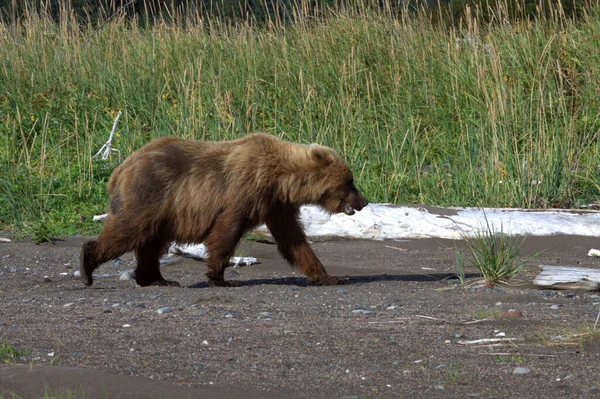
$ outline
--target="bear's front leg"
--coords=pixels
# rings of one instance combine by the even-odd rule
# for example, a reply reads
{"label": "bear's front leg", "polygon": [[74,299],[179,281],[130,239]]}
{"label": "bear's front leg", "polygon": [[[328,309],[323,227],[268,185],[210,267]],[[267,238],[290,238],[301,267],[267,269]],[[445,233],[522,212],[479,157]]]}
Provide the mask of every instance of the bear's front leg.
{"label": "bear's front leg", "polygon": [[280,204],[269,216],[266,221],[267,226],[277,243],[279,251],[286,261],[293,266],[299,267],[301,271],[307,276],[309,282],[321,285],[337,285],[344,284],[348,278],[332,276],[328,274],[308,243],[298,218],[299,218],[299,209],[292,206]]}

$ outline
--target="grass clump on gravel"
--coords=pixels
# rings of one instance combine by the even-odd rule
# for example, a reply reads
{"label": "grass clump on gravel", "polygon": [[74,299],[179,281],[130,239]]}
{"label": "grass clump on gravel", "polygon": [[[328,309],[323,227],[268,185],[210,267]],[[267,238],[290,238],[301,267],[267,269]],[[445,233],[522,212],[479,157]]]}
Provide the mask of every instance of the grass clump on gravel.
{"label": "grass clump on gravel", "polygon": [[472,237],[463,233],[462,237],[466,245],[466,251],[456,249],[458,274],[461,282],[464,286],[464,271],[467,266],[475,267],[482,275],[486,285],[490,287],[500,283],[505,283],[515,277],[531,257],[524,260],[520,260],[518,254],[520,249],[526,238],[527,237],[519,237],[515,238],[510,235],[505,233],[502,224],[499,231],[496,231],[493,225],[486,217],[484,223],[480,224],[480,228],[474,231]]}
{"label": "grass clump on gravel", "polygon": [[6,340],[2,340],[0,343],[0,363],[15,363],[20,357],[25,356],[28,352],[28,350],[19,350],[14,347],[6,342]]}

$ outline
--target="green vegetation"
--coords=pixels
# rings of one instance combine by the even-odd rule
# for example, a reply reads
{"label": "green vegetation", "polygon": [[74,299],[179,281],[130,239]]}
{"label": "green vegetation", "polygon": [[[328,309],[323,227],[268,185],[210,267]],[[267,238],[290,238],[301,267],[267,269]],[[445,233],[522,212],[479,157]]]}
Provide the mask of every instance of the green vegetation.
{"label": "green vegetation", "polygon": [[579,8],[577,21],[557,9],[536,19],[511,20],[503,7],[488,9],[485,19],[468,13],[453,25],[435,23],[426,12],[391,10],[383,1],[380,9],[357,2],[355,6],[318,12],[300,2],[285,25],[275,21],[260,27],[251,20],[234,24],[192,13],[173,13],[169,20],[148,21],[119,12],[104,24],[76,16],[72,9],[61,9],[56,19],[40,10],[0,21],[0,230],[17,227],[27,234],[37,231],[41,237],[62,234],[97,232],[101,224],[91,222],[92,215],[104,212],[107,206],[106,183],[119,157],[104,161],[91,158],[107,139],[118,110],[122,112],[113,146],[125,156],[155,137],[171,135],[212,140],[231,139],[259,130],[300,142],[318,142],[333,147],[348,160],[363,191],[372,202],[419,203],[462,206],[537,207],[576,207],[598,201],[600,182],[599,154],[600,64],[600,6],[595,2]]}
{"label": "green vegetation", "polygon": [[0,363],[15,363],[19,357],[25,356],[28,352],[28,350],[19,350],[8,344],[5,339],[0,342]]}
{"label": "green vegetation", "polygon": [[500,226],[500,232],[496,231],[492,223],[485,217],[484,219],[485,223],[480,224],[479,229],[473,232],[473,238],[463,233],[462,236],[468,250],[464,251],[455,248],[457,259],[457,267],[460,278],[464,285],[464,271],[467,264],[479,270],[483,276],[487,286],[493,286],[501,282],[506,282],[513,278],[531,258],[536,256],[537,254],[530,257],[524,260],[518,261],[518,253],[526,237],[514,238],[504,233],[503,226]]}

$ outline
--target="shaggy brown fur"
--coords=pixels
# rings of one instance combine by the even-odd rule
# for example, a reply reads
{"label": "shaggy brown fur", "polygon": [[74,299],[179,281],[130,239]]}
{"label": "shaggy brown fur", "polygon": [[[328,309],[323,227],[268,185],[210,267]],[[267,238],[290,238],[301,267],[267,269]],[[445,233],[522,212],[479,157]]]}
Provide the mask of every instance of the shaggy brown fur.
{"label": "shaggy brown fur", "polygon": [[307,242],[299,220],[299,206],[315,203],[331,214],[342,212],[350,215],[369,204],[354,185],[352,173],[347,164],[332,149],[314,144],[304,145],[285,142],[265,134],[254,134],[235,141],[221,142],[200,142],[176,138],[163,138],[155,140],[132,154],[114,172],[109,183],[110,211],[101,234],[96,241],[85,242],[81,254],[81,276],[86,285],[92,285],[92,273],[101,264],[130,251],[135,251],[137,262],[135,278],[139,285],[179,285],[175,282],[165,280],[159,271],[159,259],[170,242],[197,243],[205,241],[209,254],[207,275],[212,285],[220,286],[231,285],[224,280],[224,272],[238,242],[248,230],[265,222],[278,244],[278,249],[286,261],[299,268],[311,282],[323,284],[339,284],[343,279],[329,276]]}

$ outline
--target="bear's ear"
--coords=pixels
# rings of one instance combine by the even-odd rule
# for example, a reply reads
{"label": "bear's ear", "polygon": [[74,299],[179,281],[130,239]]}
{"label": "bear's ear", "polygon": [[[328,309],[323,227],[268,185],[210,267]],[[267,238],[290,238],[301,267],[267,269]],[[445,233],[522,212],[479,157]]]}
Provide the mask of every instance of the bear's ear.
{"label": "bear's ear", "polygon": [[310,144],[309,149],[310,153],[313,159],[318,165],[325,166],[333,162],[334,161],[334,157],[331,150],[329,148],[316,144]]}

